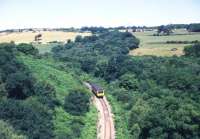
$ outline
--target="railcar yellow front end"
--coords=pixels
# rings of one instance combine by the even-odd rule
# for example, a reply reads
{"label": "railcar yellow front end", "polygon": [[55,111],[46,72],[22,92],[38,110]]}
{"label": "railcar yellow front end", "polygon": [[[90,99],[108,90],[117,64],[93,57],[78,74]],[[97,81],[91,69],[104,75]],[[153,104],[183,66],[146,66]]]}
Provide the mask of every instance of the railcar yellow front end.
{"label": "railcar yellow front end", "polygon": [[104,91],[100,92],[99,91],[96,95],[98,96],[96,97],[103,97],[104,95]]}

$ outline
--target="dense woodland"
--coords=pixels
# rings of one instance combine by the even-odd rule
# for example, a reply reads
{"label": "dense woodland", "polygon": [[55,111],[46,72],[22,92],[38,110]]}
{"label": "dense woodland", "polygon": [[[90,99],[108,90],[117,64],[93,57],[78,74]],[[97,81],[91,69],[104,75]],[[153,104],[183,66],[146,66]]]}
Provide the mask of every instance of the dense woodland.
{"label": "dense woodland", "polygon": [[[23,46],[22,47],[18,47],[11,43],[9,44],[1,44],[0,51],[0,95],[0,119],[1,119],[9,123],[15,129],[16,133],[21,134],[29,138],[52,138],[52,129],[53,127],[51,121],[53,115],[51,114],[53,109],[55,105],[56,100],[54,98],[55,93],[53,88],[49,85],[44,83],[37,83],[30,72],[16,57],[20,52]],[[33,52],[36,56],[38,51],[31,47],[25,46],[26,48],[26,52]],[[3,135],[2,138],[9,138],[5,136],[10,133],[0,133]],[[6,132],[1,130],[0,132]],[[27,48],[30,48],[29,51]],[[1,126],[5,125],[0,125]]]}
{"label": "dense woodland", "polygon": [[56,114],[55,108],[63,107],[67,112],[73,116],[81,116],[89,111],[89,101],[90,97],[85,91],[79,88],[69,91],[69,95],[66,95],[64,103],[56,98],[56,91],[53,85],[50,84],[46,81],[40,81],[33,76],[33,72],[31,72],[27,66],[19,59],[21,55],[25,57],[30,57],[34,59],[42,59],[42,55],[39,55],[38,50],[29,44],[22,44],[16,45],[13,43],[5,43],[0,45],[0,130],[0,139],[48,139],[55,138],[72,139],[80,137],[81,130],[85,123],[78,117],[69,119],[70,125],[68,133],[56,133],[55,131],[57,130],[53,122],[57,113]]}
{"label": "dense woodland", "polygon": [[108,92],[115,98],[122,108],[125,114],[120,116],[127,120],[127,126],[130,136],[125,136],[128,138],[139,138],[143,139],[148,138],[200,138],[200,67],[200,45],[198,44],[185,48],[185,56],[177,57],[156,57],[152,56],[132,57],[127,55],[129,50],[132,49],[137,48],[139,41],[129,33],[109,32],[100,35],[83,38],[77,37],[75,42],[68,43],[63,47],[59,46],[53,49],[54,57],[66,62],[70,66],[74,68],[80,68],[84,71],[96,77],[104,79],[107,83]]}
{"label": "dense woodland", "polygon": [[[79,138],[82,131],[80,127],[84,127],[84,121],[78,117],[86,114],[89,110],[89,100],[90,96],[82,89],[76,89],[70,90],[63,103],[58,100],[56,96],[56,91],[54,87],[46,82],[39,81],[32,75],[33,73],[19,60],[18,56],[23,55],[37,59],[47,59],[52,56],[56,62],[61,62],[62,66],[53,65],[58,69],[67,72],[73,70],[76,76],[87,75],[91,78],[99,79],[103,82],[106,89],[107,95],[113,105],[115,104],[120,107],[120,112],[113,110],[116,116],[124,120],[116,120],[116,126],[117,138],[120,138],[121,127],[117,125],[123,122],[127,124],[123,127],[128,131],[128,134],[122,132],[126,138],[137,138],[141,139],[152,138],[168,138],[181,139],[200,138],[200,44],[195,44],[184,49],[186,55],[179,57],[161,57],[147,56],[137,57],[128,55],[129,51],[138,47],[140,41],[130,33],[104,30],[102,31],[97,31],[94,35],[85,37],[77,36],[74,42],[70,41],[66,44],[57,46],[52,49],[52,54],[40,55],[37,49],[30,45],[24,44],[16,45],[12,43],[6,44],[1,44],[0,51],[0,129],[9,129],[7,130],[0,130],[0,135],[7,139],[12,137],[37,139],[38,138]],[[54,133],[55,128],[52,122],[55,112],[55,107],[60,106],[69,114],[76,117],[71,123],[71,128],[68,134],[57,136]]]}

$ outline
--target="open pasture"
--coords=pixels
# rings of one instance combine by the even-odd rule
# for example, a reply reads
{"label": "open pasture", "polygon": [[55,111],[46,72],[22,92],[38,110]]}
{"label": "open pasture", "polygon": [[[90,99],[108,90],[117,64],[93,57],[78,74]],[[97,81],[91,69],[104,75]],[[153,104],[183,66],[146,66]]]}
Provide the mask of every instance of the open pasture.
{"label": "open pasture", "polygon": [[197,40],[200,41],[200,33],[190,33],[183,29],[178,29],[174,31],[174,33],[168,36],[154,36],[152,35],[156,33],[155,31],[137,32],[133,33],[136,37],[140,39],[140,44],[139,48],[134,50],[130,52],[131,55],[135,55],[139,56],[146,55],[165,56],[171,56],[175,55],[179,56],[184,54],[183,51],[184,47],[192,44],[168,44],[165,42],[170,41],[193,41]]}

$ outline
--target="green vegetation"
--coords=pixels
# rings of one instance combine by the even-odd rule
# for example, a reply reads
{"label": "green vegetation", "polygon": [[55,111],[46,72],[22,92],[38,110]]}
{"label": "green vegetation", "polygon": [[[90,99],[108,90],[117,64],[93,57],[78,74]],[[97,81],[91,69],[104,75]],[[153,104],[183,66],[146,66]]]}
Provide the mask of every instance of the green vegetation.
{"label": "green vegetation", "polygon": [[159,26],[158,29],[157,34],[154,35],[156,36],[157,35],[158,36],[162,34],[163,35],[170,35],[172,32],[173,34],[172,29],[170,26],[166,26],[162,25],[163,26]]}
{"label": "green vegetation", "polygon": [[[200,134],[199,121],[200,113],[199,109],[200,105],[200,87],[200,80],[199,43],[193,46],[185,49],[186,56],[176,57],[156,57],[152,56],[140,57],[134,57],[128,56],[126,51],[127,47],[127,41],[136,42],[133,48],[137,48],[138,42],[134,37],[129,38],[130,34],[126,32],[122,33],[118,32],[119,37],[116,32],[108,32],[109,39],[104,38],[104,33],[97,36],[92,36],[88,38],[82,38],[63,47],[56,47],[53,51],[55,58],[61,60],[75,69],[81,69],[91,75],[104,80],[104,86],[109,94],[106,94],[111,102],[115,116],[117,138],[195,138],[199,138]],[[102,40],[103,46],[99,44],[98,40]]]}
{"label": "green vegetation", "polygon": [[33,44],[33,46],[39,50],[39,53],[43,54],[51,52],[51,49],[56,46],[61,44],[59,43],[49,43],[45,44]]}
{"label": "green vegetation", "polygon": [[[200,66],[199,61],[199,56],[195,56],[199,51],[200,45],[195,45],[189,49],[195,50],[197,51],[186,50],[189,56],[194,56],[197,58],[185,57],[160,58],[152,57],[133,57],[133,66],[128,73],[132,72],[132,74],[136,76],[132,78],[133,81],[137,80],[139,83],[138,90],[134,90],[130,89],[126,90],[123,90],[124,86],[121,86],[121,80],[116,80],[113,84],[109,84],[112,90],[112,94],[121,104],[128,115],[123,116],[128,120],[128,127],[131,138],[199,138],[200,124],[198,120],[200,115],[199,107],[200,107],[199,103],[200,99],[199,95],[200,89],[199,87],[200,83],[200,79],[199,70]],[[129,88],[131,82],[126,83],[128,81],[127,78],[125,83],[128,86],[124,88]]]}
{"label": "green vegetation", "polygon": [[16,132],[15,134],[15,131],[9,124],[5,122],[0,120],[0,137],[3,139],[26,139],[28,138],[22,135],[18,135]]}
{"label": "green vegetation", "polygon": [[[72,90],[68,95],[67,97],[66,95],[64,107],[67,112],[73,115],[82,115],[86,113],[87,111],[88,113],[89,107],[89,96],[86,92],[84,93],[83,94],[83,90],[79,90],[81,89],[77,90]],[[76,105],[77,104],[79,105]]]}
{"label": "green vegetation", "polygon": [[187,47],[184,49],[186,57],[187,56],[200,57],[200,43],[198,43],[192,46]]}
{"label": "green vegetation", "polygon": [[[105,30],[100,32],[98,27],[94,35],[85,37],[78,36],[74,42],[70,41],[66,44],[57,46],[52,49],[52,54],[40,55],[36,49],[31,45],[24,44],[16,45],[12,43],[6,44],[1,44],[0,51],[0,123],[2,123],[0,129],[5,126],[6,130],[1,130],[0,134],[5,134],[5,138],[41,138],[72,139],[76,138],[85,139],[83,138],[92,139],[96,137],[96,130],[97,112],[94,106],[90,105],[90,98],[91,94],[83,87],[81,82],[85,79],[98,82],[105,88],[106,95],[112,106],[112,110],[115,115],[116,137],[120,139],[126,139],[167,138],[200,138],[200,58],[200,44],[195,44],[184,48],[185,55],[178,57],[166,57],[144,56],[140,57],[128,55],[130,50],[138,48],[139,40],[130,33],[126,32],[111,31]],[[155,37],[163,41],[174,40],[173,36],[180,37],[184,37],[185,35],[169,36],[147,36],[150,37]],[[194,33],[190,36],[194,36],[199,34]]]}
{"label": "green vegetation", "polygon": [[[74,109],[71,109],[71,111],[67,110],[65,112],[65,98],[66,98],[75,91],[78,90],[85,96],[86,95],[87,96],[86,101],[88,102],[88,92],[84,90],[84,85],[81,89],[80,87],[82,85],[80,81],[76,76],[72,70],[64,66],[64,64],[59,62],[54,62],[54,60],[50,58],[34,59],[30,57],[26,57],[22,56],[19,58],[22,59],[27,66],[32,70],[34,76],[40,81],[44,81],[50,84],[55,87],[56,94],[58,101],[59,99],[59,104],[63,104],[62,105],[55,108],[54,117],[53,122],[55,130],[54,132],[55,134],[55,138],[59,138],[57,139],[64,138],[81,138],[83,129],[87,127],[87,129],[95,133],[87,135],[89,139],[90,138],[94,137],[97,129],[93,130],[96,126],[96,120],[97,116],[92,119],[88,118],[92,116],[90,115],[95,115],[96,111],[92,110],[88,112],[82,115],[80,112],[79,116],[74,116],[69,113],[73,113]],[[86,106],[80,103],[76,103],[73,108],[77,108],[81,107],[85,109],[89,110],[87,102]],[[86,122],[90,122],[89,128]],[[71,100],[68,102],[72,101],[79,102],[76,100]],[[82,100],[85,102],[83,98]]]}
{"label": "green vegetation", "polygon": [[[47,138],[64,138],[82,138],[85,133],[81,130],[86,129],[94,134],[87,134],[88,138],[93,138],[96,134],[96,130],[94,130],[96,126],[96,117],[90,118],[97,113],[93,107],[89,108],[89,93],[83,88],[79,79],[75,77],[73,72],[69,68],[65,67],[60,63],[55,61],[49,57],[39,55],[38,51],[31,45],[25,44],[16,45],[12,43],[1,44],[0,51],[1,62],[0,71],[0,118],[2,122],[7,129],[6,131],[2,130],[1,134],[8,138],[40,138],[44,139]],[[77,86],[82,95],[87,95],[86,101],[82,98],[82,102],[87,102],[87,105],[77,103],[75,108],[81,107],[84,111],[84,114],[80,113],[79,116],[72,116],[70,111],[65,111],[64,106],[64,100],[72,90],[77,90]],[[87,121],[90,125],[86,124]],[[65,71],[62,70],[63,67]]]}
{"label": "green vegetation", "polygon": [[192,24],[188,25],[187,30],[191,32],[200,32],[200,24],[198,23],[194,24]]}
{"label": "green vegetation", "polygon": [[162,25],[157,27],[158,31],[158,34],[162,32],[166,35],[169,35],[172,29],[183,29],[183,28],[188,30],[190,32],[200,32],[200,23],[194,23],[190,24],[176,24]]}
{"label": "green vegetation", "polygon": [[[18,60],[16,56],[20,55],[20,51],[22,51],[22,48],[18,52],[18,48],[15,44],[12,43],[8,44],[1,44],[0,51],[1,55],[0,68],[0,79],[1,79],[0,83],[1,87],[0,89],[1,95],[0,100],[1,98],[0,105],[0,119],[9,122],[13,128],[19,131],[19,133],[25,135],[29,138],[53,138],[53,123],[51,122],[52,118],[52,113],[57,101],[54,97],[55,93],[53,87],[47,84],[42,82],[38,84],[27,67],[23,63]],[[27,50],[30,52],[30,49],[24,48]],[[33,51],[36,52],[32,48]],[[32,56],[35,57],[35,55]]]}
{"label": "green vegetation", "polygon": [[[54,57],[54,58],[63,61],[67,66],[72,67],[74,71],[80,71],[80,69],[88,73],[93,73],[97,75],[98,76],[105,76],[103,75],[106,69],[104,69],[109,61],[108,60],[108,56],[113,58],[109,62],[116,62],[113,64],[115,64],[121,59],[116,59],[118,54],[123,56],[127,54],[128,54],[129,50],[131,50],[138,47],[139,41],[139,40],[134,37],[131,33],[125,32],[127,33],[122,33],[115,31],[111,32],[109,32],[103,33],[98,36],[97,35],[89,36],[83,38],[77,37],[75,41],[67,44],[63,46],[54,47],[52,50]],[[109,74],[108,77],[109,79]]]}

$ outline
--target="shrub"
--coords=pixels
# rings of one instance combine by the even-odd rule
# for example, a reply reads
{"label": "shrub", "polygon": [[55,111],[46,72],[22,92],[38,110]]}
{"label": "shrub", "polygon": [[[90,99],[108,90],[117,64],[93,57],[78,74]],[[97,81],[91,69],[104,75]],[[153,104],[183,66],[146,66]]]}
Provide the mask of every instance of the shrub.
{"label": "shrub", "polygon": [[4,100],[0,101],[0,119],[2,119],[8,121],[12,124],[15,129],[18,130],[25,135],[27,135],[29,139],[34,139],[38,138],[45,139],[53,138],[53,124],[51,123],[52,119],[52,115],[51,111],[46,108],[45,105],[41,105],[41,103],[34,99],[30,99],[24,102],[22,101],[16,100],[10,99],[12,100]]}
{"label": "shrub", "polygon": [[38,55],[39,53],[38,49],[36,49],[33,45],[29,44],[22,43],[18,45],[17,46],[17,50],[27,55]]}
{"label": "shrub", "polygon": [[139,86],[138,80],[136,78],[134,74],[126,74],[122,75],[119,79],[119,83],[120,81],[119,86],[125,88],[127,90],[134,90],[134,91],[138,90]]}
{"label": "shrub", "polygon": [[200,32],[200,24],[198,23],[194,24],[190,24],[187,28],[188,31],[193,32]]}
{"label": "shrub", "polygon": [[1,139],[26,139],[28,138],[22,135],[18,135],[17,132],[16,134],[13,128],[11,127],[13,126],[11,126],[7,123],[1,120],[0,121],[0,135]]}
{"label": "shrub", "polygon": [[185,46],[184,51],[186,56],[199,57],[200,55],[200,43],[198,43],[192,46],[186,47]]}
{"label": "shrub", "polygon": [[34,83],[33,79],[30,74],[26,73],[28,74],[20,72],[18,72],[8,75],[6,82],[6,88],[8,91],[8,97],[11,98],[20,99],[24,99],[34,94],[33,85],[33,81]]}
{"label": "shrub", "polygon": [[88,94],[84,90],[80,89],[75,89],[77,90],[72,90],[69,94],[69,95],[65,97],[65,102],[64,107],[67,112],[73,115],[82,115],[89,111],[89,98],[90,98]]}

